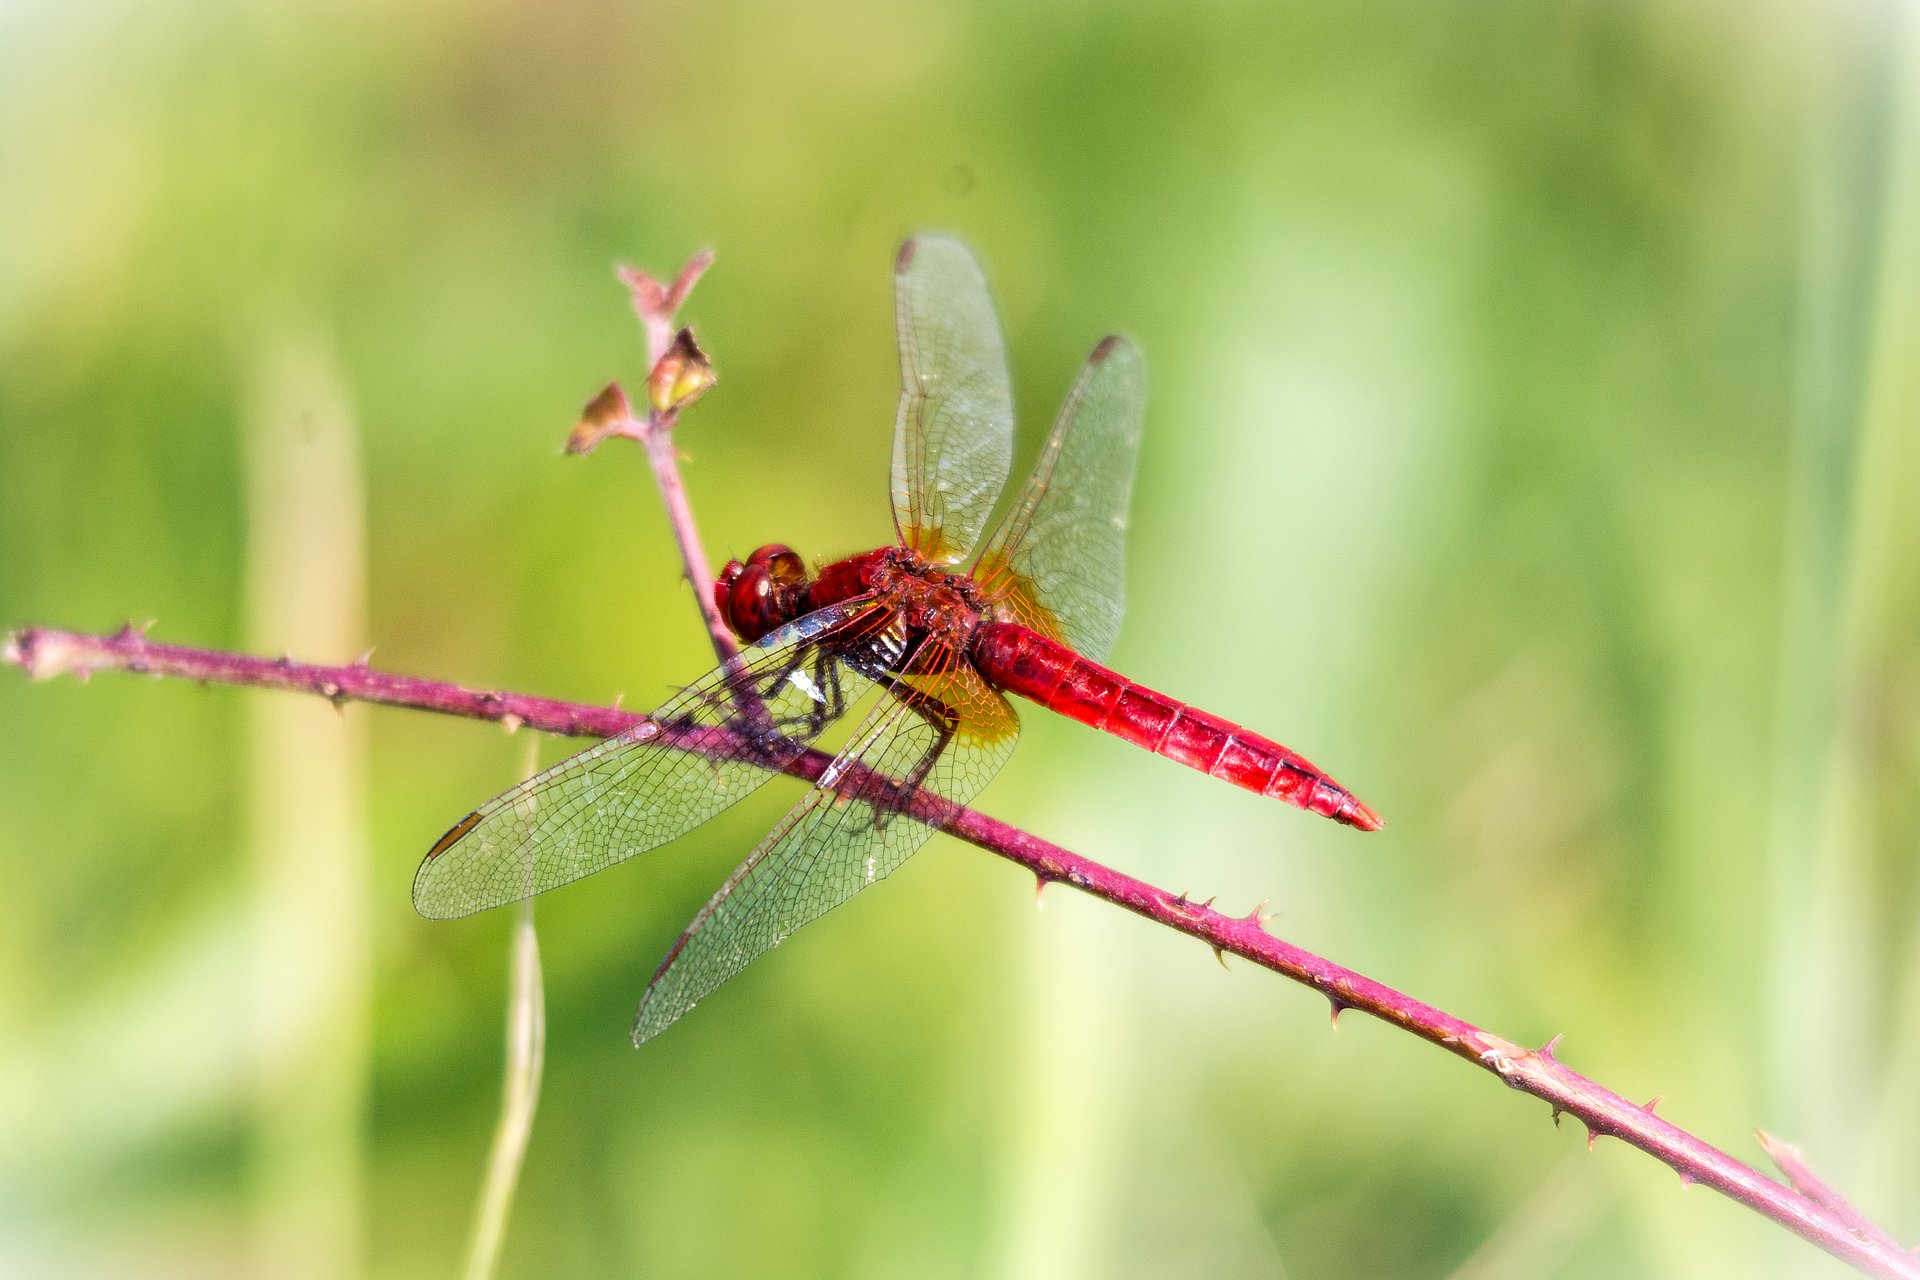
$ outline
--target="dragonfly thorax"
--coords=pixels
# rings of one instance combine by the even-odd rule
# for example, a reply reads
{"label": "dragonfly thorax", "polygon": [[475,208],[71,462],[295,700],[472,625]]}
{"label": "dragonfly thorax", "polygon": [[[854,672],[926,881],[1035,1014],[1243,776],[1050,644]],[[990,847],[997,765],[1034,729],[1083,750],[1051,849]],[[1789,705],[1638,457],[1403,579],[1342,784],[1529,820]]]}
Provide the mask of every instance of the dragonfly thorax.
{"label": "dragonfly thorax", "polygon": [[[989,610],[976,583],[969,575],[938,567],[908,548],[894,546],[869,554],[862,574],[867,589],[889,601],[898,620],[913,642],[929,635],[940,635],[956,649],[964,647],[968,634]],[[832,573],[831,566],[822,572],[823,580]]]}

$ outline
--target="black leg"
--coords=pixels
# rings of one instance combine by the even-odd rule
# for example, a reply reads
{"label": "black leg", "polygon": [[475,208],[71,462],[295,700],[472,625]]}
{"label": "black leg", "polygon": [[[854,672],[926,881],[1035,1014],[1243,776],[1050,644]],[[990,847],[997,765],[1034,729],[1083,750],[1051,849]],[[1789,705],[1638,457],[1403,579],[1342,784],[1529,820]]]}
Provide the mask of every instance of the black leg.
{"label": "black leg", "polygon": [[[935,740],[898,784],[893,800],[895,807],[906,804],[922,786],[939,757],[951,742],[960,722],[957,712],[946,702],[914,688],[896,677],[887,677],[882,682],[890,693],[931,726],[936,734]],[[875,804],[874,820],[876,827],[883,827],[892,814],[888,808]]]}

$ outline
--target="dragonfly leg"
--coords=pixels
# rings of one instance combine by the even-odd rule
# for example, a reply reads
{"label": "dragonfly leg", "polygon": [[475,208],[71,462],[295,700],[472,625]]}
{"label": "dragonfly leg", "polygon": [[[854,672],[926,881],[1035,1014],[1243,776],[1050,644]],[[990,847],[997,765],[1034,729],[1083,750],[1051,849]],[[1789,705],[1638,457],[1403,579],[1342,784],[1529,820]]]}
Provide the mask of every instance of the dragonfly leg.
{"label": "dragonfly leg", "polygon": [[824,696],[816,701],[809,720],[809,727],[816,736],[827,724],[843,715],[846,708],[845,689],[840,676],[840,665],[824,648],[817,651],[813,676],[815,686]]}
{"label": "dragonfly leg", "polygon": [[[895,677],[889,677],[882,682],[892,695],[927,722],[935,731],[935,740],[898,784],[895,794],[896,804],[905,804],[923,785],[934,764],[950,743],[960,724],[960,715],[950,704]],[[874,824],[882,828],[892,815],[888,809],[874,805]]]}
{"label": "dragonfly leg", "polygon": [[[789,734],[799,729],[808,737],[816,736],[844,706],[844,698],[836,696],[829,707],[822,707],[820,673],[823,667],[830,667],[830,658],[822,649],[802,647],[792,653],[780,668],[747,680],[744,673],[725,682],[734,711],[730,724],[734,731],[761,744],[769,752]],[[808,708],[800,713],[775,715],[770,707],[777,702],[783,685],[794,678],[809,661],[814,664]],[[717,694],[708,696],[709,704],[716,706],[722,701]]]}

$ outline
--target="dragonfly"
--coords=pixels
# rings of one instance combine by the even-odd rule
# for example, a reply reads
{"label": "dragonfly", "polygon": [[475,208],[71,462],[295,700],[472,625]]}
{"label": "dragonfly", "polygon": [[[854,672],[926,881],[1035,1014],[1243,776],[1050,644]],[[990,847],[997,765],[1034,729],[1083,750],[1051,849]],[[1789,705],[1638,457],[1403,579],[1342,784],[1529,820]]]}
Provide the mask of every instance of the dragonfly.
{"label": "dragonfly", "polygon": [[1080,372],[1024,486],[987,533],[1010,469],[1015,424],[1004,341],[981,267],[958,240],[926,234],[903,243],[893,266],[902,383],[890,466],[893,543],[810,569],[790,546],[770,543],[725,566],[712,588],[715,605],[743,647],[640,723],[522,782],[463,818],[427,853],[412,888],[416,910],[430,918],[462,917],[585,877],[689,832],[803,760],[832,725],[854,725],[807,792],[731,874],[678,938],[652,977],[632,1023],[634,1044],[645,1043],[790,934],[898,869],[958,807],[968,805],[1008,759],[1020,727],[1011,694],[1231,783],[1362,830],[1379,830],[1381,817],[1301,755],[1230,721],[1144,687],[1103,666],[1122,620],[1124,534],[1146,399],[1143,358],[1125,338],[1102,338]]}

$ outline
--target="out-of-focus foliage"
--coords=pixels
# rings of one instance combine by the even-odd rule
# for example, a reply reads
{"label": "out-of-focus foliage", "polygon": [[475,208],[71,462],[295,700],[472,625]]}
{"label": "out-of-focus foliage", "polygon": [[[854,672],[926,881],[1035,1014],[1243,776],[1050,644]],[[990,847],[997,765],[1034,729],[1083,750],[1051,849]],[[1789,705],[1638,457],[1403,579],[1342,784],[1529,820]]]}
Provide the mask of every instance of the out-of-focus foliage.
{"label": "out-of-focus foliage", "polygon": [[[882,541],[894,369],[887,265],[904,232],[948,228],[977,247],[1005,314],[1028,455],[1085,350],[1115,328],[1144,348],[1152,385],[1117,666],[1307,751],[1389,817],[1386,834],[1362,838],[1039,714],[986,808],[1169,887],[1275,909],[1273,930],[1523,1041],[1565,1032],[1564,1059],[1742,1153],[1754,1123],[1779,1131],[1898,1235],[1920,1238],[1920,502],[1920,21],[1889,3],[1092,4],[50,3],[0,4],[0,624],[158,622],[156,637],[348,660],[569,697],[649,704],[705,667],[705,644],[638,454],[559,455],[580,405],[613,376],[639,386],[639,341],[611,267],[720,251],[688,310],[721,381],[681,425],[687,483],[716,557],[779,538],[821,557]],[[794,791],[779,785],[703,833],[540,902],[549,1035],[544,1093],[502,1266],[509,1276],[1447,1276],[1662,1276],[1832,1274],[1809,1249],[1630,1151],[1549,1126],[1545,1110],[1405,1037],[1349,1017],[1334,1036],[1318,998],[1056,888],[1039,914],[1020,874],[950,841],[775,953],[642,1053],[626,1047],[629,1010],[666,943]],[[407,715],[112,677],[35,686],[0,672],[0,1270],[13,1275],[450,1274],[458,1264],[498,1102],[508,914],[428,925],[407,904],[413,863],[450,822],[514,778],[522,750],[485,727]]]}

